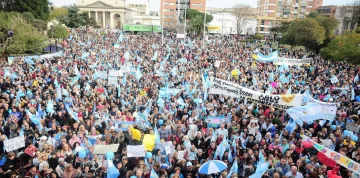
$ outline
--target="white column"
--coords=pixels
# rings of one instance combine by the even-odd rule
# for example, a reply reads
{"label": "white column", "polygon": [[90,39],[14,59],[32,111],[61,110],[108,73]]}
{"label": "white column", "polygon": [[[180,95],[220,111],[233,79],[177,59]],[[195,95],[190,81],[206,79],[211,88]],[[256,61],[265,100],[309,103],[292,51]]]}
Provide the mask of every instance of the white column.
{"label": "white column", "polygon": [[105,21],[106,23],[105,15],[105,11],[103,11],[103,28],[106,28],[106,24]]}
{"label": "white column", "polygon": [[122,28],[125,23],[125,19],[124,15],[125,17],[125,12],[121,13],[122,15],[121,16],[121,20],[120,27],[118,28]]}
{"label": "white column", "polygon": [[97,25],[99,25],[98,12],[99,11],[95,11],[95,18]]}
{"label": "white column", "polygon": [[114,13],[112,12],[110,12],[110,27],[112,30],[115,26],[114,25]]}
{"label": "white column", "polygon": [[89,18],[91,18],[91,11],[88,11]]}

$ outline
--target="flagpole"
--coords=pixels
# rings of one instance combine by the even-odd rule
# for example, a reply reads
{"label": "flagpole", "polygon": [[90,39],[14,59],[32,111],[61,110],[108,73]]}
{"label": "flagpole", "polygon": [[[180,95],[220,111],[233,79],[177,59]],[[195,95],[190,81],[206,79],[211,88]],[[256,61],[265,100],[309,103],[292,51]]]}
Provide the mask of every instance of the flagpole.
{"label": "flagpole", "polygon": [[184,37],[185,35],[184,40],[186,37],[186,16],[187,4],[185,4],[185,16],[184,21],[185,19],[184,32]]}
{"label": "flagpole", "polygon": [[205,3],[205,7],[204,18],[204,22],[203,37],[203,43],[202,47],[204,50],[205,40],[205,36],[206,22],[206,9],[207,11],[206,4],[206,0]]}
{"label": "flagpole", "polygon": [[164,43],[164,27],[163,29],[164,25],[163,26],[164,22],[163,20],[164,18],[164,0],[160,1],[162,2],[162,13],[161,11],[162,15],[161,20],[162,36],[162,46]]}

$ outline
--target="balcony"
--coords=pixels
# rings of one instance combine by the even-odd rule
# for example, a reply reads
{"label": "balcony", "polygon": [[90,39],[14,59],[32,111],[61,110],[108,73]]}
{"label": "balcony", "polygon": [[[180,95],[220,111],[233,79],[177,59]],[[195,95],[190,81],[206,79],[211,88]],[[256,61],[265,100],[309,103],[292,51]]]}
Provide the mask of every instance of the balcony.
{"label": "balcony", "polygon": [[301,5],[302,6],[307,6],[307,3],[306,2],[302,2]]}
{"label": "balcony", "polygon": [[[190,4],[190,0],[180,0],[180,4]],[[176,3],[177,5],[179,2],[179,0],[177,0]]]}

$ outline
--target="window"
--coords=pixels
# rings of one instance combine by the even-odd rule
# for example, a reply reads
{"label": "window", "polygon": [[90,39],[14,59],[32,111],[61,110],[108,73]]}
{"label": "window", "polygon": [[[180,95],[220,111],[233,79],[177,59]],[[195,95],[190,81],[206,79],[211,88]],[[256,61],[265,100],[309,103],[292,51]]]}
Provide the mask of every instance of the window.
{"label": "window", "polygon": [[260,27],[260,31],[264,31],[264,27]]}
{"label": "window", "polygon": [[170,12],[174,12],[174,9],[170,9]]}
{"label": "window", "polygon": [[264,25],[265,21],[263,20],[261,20],[261,25]]}

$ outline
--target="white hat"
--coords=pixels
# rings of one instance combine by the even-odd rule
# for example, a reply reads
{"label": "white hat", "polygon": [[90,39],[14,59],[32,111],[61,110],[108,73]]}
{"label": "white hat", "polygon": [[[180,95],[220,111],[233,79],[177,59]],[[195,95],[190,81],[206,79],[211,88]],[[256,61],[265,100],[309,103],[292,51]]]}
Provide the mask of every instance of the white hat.
{"label": "white hat", "polygon": [[47,137],[46,136],[42,136],[41,138],[40,136],[40,140],[47,140]]}

